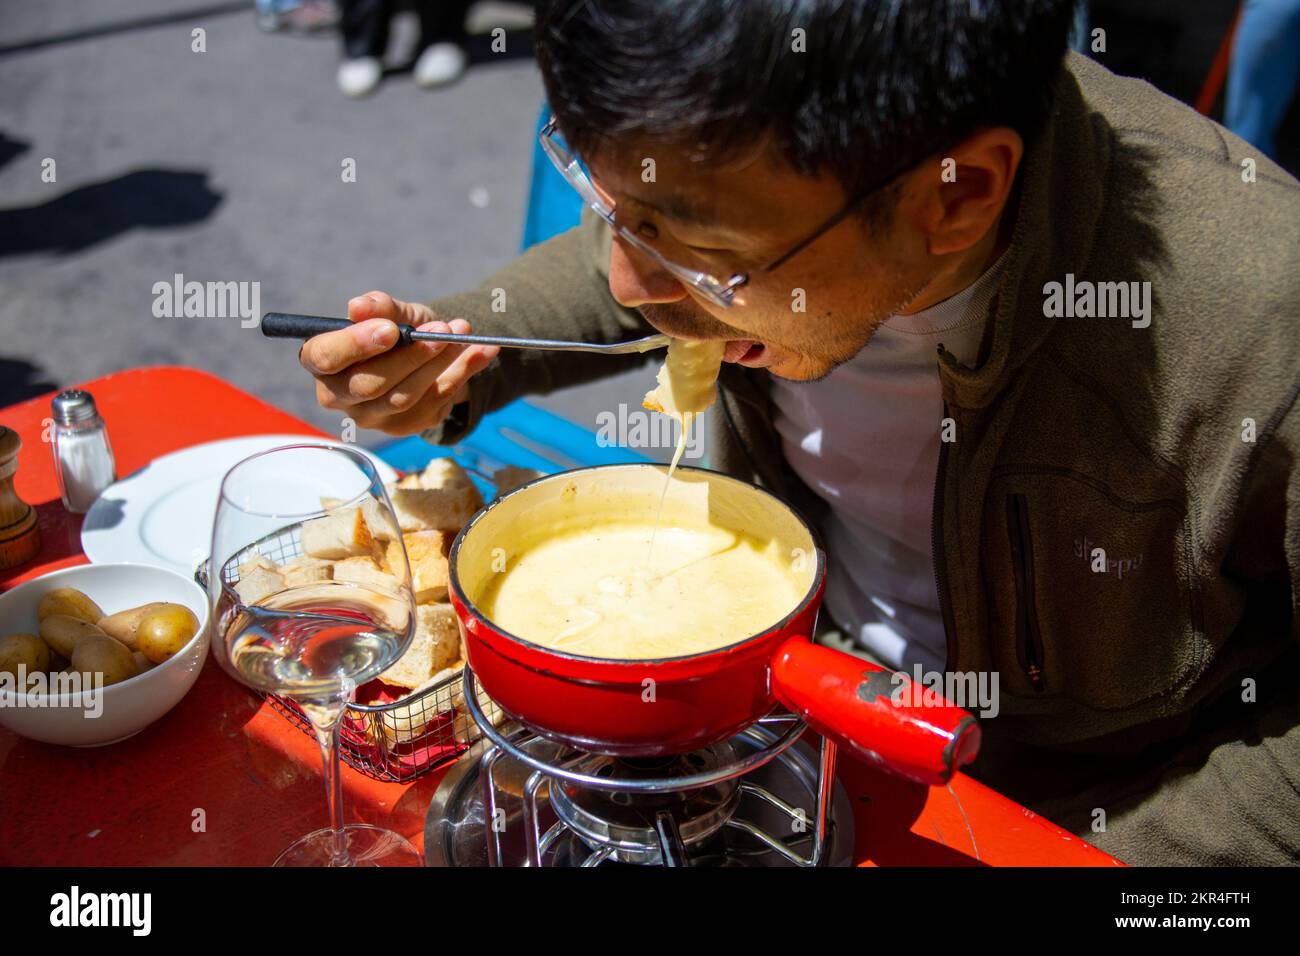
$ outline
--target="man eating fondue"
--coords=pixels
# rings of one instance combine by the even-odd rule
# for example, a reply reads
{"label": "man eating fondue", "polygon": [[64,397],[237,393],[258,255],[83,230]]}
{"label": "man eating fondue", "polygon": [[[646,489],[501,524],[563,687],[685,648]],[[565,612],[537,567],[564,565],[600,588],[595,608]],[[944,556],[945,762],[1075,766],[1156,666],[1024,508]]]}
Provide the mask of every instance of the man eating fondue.
{"label": "man eating fondue", "polygon": [[372,292],[348,303],[353,327],[309,340],[300,354],[323,404],[372,429],[452,443],[509,400],[621,371],[650,359],[423,344],[394,349],[397,323],[454,331],[614,342],[657,331],[722,344],[710,466],[765,486],[803,511],[821,531],[830,567],[823,617],[884,664],[907,671],[997,675],[998,698],[973,775],[1132,864],[1281,864],[1300,860],[1300,411],[1299,407],[1300,185],[1248,144],[1147,85],[1065,50],[1072,4],[1058,0],[907,0],[642,0],[552,0],[539,6],[536,50],[554,116],[543,145],[592,208],[581,225],[531,250],[471,291],[423,305]]}

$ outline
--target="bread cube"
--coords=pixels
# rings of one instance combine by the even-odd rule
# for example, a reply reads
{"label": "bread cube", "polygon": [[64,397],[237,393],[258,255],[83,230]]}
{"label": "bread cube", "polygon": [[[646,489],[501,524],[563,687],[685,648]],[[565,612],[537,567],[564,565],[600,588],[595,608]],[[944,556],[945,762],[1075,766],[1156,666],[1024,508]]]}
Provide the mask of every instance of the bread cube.
{"label": "bread cube", "polygon": [[360,508],[355,507],[330,513],[320,518],[309,520],[302,525],[300,535],[302,549],[308,556],[320,559],[338,560],[358,555],[368,555],[372,553],[373,539],[369,526]]}
{"label": "bread cube", "polygon": [[447,596],[449,567],[446,554],[452,535],[439,531],[420,531],[403,535],[400,542],[396,540],[389,542],[385,559],[386,569],[395,576],[401,573],[403,544],[409,561],[413,588],[416,602],[422,604],[445,600]]}

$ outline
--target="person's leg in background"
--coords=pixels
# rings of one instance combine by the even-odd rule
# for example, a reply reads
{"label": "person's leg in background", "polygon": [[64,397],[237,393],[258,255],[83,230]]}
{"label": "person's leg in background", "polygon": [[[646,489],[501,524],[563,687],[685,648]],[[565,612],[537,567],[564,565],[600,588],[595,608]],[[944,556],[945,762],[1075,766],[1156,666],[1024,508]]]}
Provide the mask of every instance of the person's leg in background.
{"label": "person's leg in background", "polygon": [[1068,39],[1069,47],[1075,51],[1084,55],[1089,55],[1090,46],[1089,23],[1089,0],[1076,0],[1074,7],[1074,15]]}
{"label": "person's leg in background", "polygon": [[332,0],[255,0],[257,26],[265,32],[276,32],[282,30],[301,33],[313,33],[334,27],[338,23],[339,13]]}
{"label": "person's leg in background", "polygon": [[453,82],[464,73],[469,63],[465,22],[472,0],[418,0],[415,4],[420,20],[421,32],[419,52],[413,71],[416,84],[425,88],[433,88]]}
{"label": "person's leg in background", "polygon": [[1276,158],[1274,137],[1295,92],[1300,73],[1300,0],[1244,0],[1234,41],[1226,89],[1224,126],[1254,145],[1271,158]]}
{"label": "person's leg in background", "polygon": [[394,0],[342,0],[340,24],[343,46],[343,60],[338,71],[337,79],[340,90],[347,96],[358,97],[371,93],[378,85],[382,76],[382,58],[387,46],[390,22],[394,11]]}

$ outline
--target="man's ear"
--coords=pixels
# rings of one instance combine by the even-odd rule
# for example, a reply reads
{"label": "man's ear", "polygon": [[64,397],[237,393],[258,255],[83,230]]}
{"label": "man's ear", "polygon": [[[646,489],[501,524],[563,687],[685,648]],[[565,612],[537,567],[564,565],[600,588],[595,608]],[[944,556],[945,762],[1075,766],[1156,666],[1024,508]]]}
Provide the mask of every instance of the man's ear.
{"label": "man's ear", "polygon": [[917,213],[919,226],[925,234],[929,253],[936,256],[962,252],[978,243],[996,223],[1012,190],[1024,147],[1020,134],[1008,127],[994,127],[978,131],[944,152],[933,167],[929,164],[918,172],[918,177],[932,177],[928,183],[920,179],[923,192]]}

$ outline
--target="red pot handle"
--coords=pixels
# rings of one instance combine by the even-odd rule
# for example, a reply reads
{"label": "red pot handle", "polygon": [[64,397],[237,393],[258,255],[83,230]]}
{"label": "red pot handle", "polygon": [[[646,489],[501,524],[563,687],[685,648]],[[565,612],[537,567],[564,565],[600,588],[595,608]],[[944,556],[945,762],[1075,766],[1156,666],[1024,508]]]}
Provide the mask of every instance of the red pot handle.
{"label": "red pot handle", "polygon": [[944,699],[927,706],[920,694],[908,694],[911,690],[933,693],[917,686],[903,675],[888,671],[857,657],[813,644],[805,637],[792,637],[779,647],[771,664],[772,692],[782,704],[805,719],[813,728],[866,761],[918,782],[933,785],[946,783],[956,768],[973,761],[979,749],[980,730],[974,716]]}

